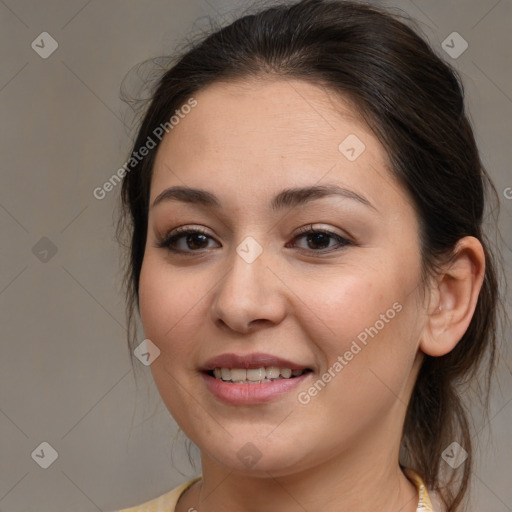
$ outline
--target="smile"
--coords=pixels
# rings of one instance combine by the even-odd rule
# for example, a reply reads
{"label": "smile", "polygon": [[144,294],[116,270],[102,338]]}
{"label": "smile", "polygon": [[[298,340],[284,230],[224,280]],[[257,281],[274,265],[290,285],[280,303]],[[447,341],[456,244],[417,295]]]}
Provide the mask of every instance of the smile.
{"label": "smile", "polygon": [[250,368],[252,369],[218,367],[207,373],[217,379],[227,382],[242,384],[254,384],[269,383],[276,380],[296,378],[309,371],[308,369],[298,369],[282,368],[275,366],[267,366],[269,367]]}

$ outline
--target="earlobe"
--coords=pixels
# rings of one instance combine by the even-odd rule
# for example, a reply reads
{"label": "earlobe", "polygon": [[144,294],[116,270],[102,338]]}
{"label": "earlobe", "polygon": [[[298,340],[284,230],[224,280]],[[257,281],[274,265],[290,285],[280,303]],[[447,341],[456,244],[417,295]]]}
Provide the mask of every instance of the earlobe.
{"label": "earlobe", "polygon": [[485,269],[485,255],[482,245],[479,240],[469,235],[459,240],[454,249],[453,256],[440,273],[432,286],[431,293],[430,309],[427,313],[427,319],[419,347],[425,354],[436,357],[449,353],[458,343],[468,328],[474,313],[483,281]]}

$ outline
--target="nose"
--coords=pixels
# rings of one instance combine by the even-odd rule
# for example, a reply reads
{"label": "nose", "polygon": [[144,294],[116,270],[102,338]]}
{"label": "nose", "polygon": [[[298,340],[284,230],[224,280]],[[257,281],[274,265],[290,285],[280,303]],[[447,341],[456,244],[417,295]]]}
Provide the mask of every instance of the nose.
{"label": "nose", "polygon": [[233,330],[242,333],[253,332],[257,326],[266,327],[274,326],[280,323],[286,315],[286,287],[283,282],[269,266],[264,250],[262,254],[251,263],[246,262],[235,250],[230,260],[231,268],[220,281],[216,294],[212,303],[212,312],[215,322],[220,328]]}

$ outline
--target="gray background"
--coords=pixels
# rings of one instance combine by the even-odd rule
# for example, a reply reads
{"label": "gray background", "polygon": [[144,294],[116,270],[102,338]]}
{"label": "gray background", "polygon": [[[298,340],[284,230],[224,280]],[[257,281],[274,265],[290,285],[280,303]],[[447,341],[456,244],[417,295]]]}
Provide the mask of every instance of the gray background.
{"label": "gray background", "polygon": [[[149,369],[135,360],[142,376],[136,387],[125,339],[125,320],[118,251],[114,238],[113,212],[118,189],[101,201],[91,195],[124,163],[129,149],[126,108],[119,98],[119,85],[131,66],[149,57],[168,54],[187,34],[203,25],[207,14],[226,21],[250,3],[204,0],[148,0],[144,2],[121,0],[0,0],[1,36],[0,114],[2,121],[2,163],[0,197],[1,252],[0,289],[2,333],[0,367],[0,511],[5,512],[106,511],[139,503],[163,493],[195,475],[183,449],[183,436],[172,442],[177,430],[152,383]],[[433,46],[461,71],[482,156],[500,193],[502,245],[506,271],[510,275],[512,256],[512,199],[505,198],[507,187],[512,187],[511,159],[512,97],[510,58],[512,9],[511,0],[402,1],[392,3],[416,18]],[[512,510],[511,462],[512,382],[510,350],[503,346],[489,424],[476,414],[480,423],[475,438],[480,449],[480,462],[474,474],[474,511],[503,512]],[[470,44],[457,60],[445,54],[440,43],[455,30]],[[45,30],[58,42],[58,50],[43,60],[30,45]],[[30,454],[44,441],[58,452],[58,457],[48,469],[41,469]]]}

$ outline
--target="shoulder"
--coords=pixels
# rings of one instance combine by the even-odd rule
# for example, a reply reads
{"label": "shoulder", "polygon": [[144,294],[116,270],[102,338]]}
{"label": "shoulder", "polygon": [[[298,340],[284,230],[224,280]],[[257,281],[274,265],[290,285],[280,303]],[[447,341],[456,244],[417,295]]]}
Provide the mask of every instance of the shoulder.
{"label": "shoulder", "polygon": [[180,496],[194,483],[202,477],[197,477],[182,484],[168,492],[158,497],[134,507],[124,509],[112,512],[174,512],[176,504]]}

